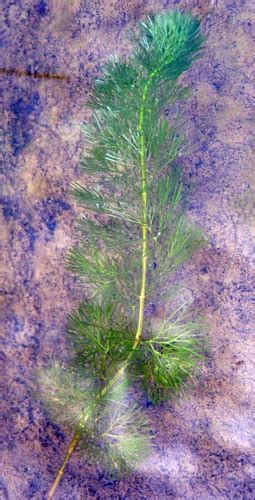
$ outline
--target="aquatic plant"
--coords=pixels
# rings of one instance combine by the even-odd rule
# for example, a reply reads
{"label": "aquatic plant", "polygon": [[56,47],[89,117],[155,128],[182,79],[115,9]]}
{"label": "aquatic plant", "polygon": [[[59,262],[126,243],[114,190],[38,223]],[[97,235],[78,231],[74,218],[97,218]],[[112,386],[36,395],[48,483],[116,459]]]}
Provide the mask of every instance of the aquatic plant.
{"label": "aquatic plant", "polygon": [[[176,164],[183,144],[179,114],[179,102],[188,96],[188,90],[178,83],[179,76],[189,68],[201,52],[204,40],[200,32],[200,21],[188,14],[171,12],[153,16],[141,23],[133,38],[134,53],[127,60],[114,56],[106,63],[88,101],[88,105],[93,111],[93,117],[82,127],[86,137],[87,147],[80,164],[86,174],[86,186],[75,183],[72,187],[73,195],[85,211],[79,219],[80,245],[72,249],[69,256],[69,267],[85,281],[88,299],[70,317],[68,330],[73,356],[69,365],[64,367],[57,363],[39,373],[40,396],[56,421],[74,433],[63,464],[49,493],[52,498],[70,457],[77,446],[89,460],[96,460],[116,472],[136,468],[151,452],[151,436],[148,422],[141,407],[135,400],[134,387],[143,387],[152,402],[162,401],[179,392],[187,380],[198,372],[203,356],[203,327],[200,321],[190,320],[186,304],[170,306],[167,284],[171,275],[191,257],[204,243],[201,230],[188,222],[182,198],[181,168]],[[164,313],[156,316],[150,313],[156,303],[165,304]],[[171,110],[170,121],[166,115],[166,109]]]}

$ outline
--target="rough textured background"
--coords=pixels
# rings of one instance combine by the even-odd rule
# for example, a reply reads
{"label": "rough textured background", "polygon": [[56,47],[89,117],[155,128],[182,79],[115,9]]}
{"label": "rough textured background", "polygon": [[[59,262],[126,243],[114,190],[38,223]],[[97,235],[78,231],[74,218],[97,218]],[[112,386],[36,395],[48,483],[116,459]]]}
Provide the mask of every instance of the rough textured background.
{"label": "rough textured background", "polygon": [[156,446],[155,455],[146,469],[126,479],[117,481],[97,468],[90,466],[77,455],[72,458],[57,494],[56,499],[113,498],[255,499],[254,488],[252,409],[254,402],[251,301],[254,227],[251,214],[254,207],[254,113],[254,34],[255,11],[254,0],[192,0],[188,1],[146,0],[4,0],[3,62],[4,112],[3,182],[1,186],[2,217],[1,230],[2,278],[0,302],[2,323],[1,382],[4,396],[2,417],[0,497],[6,499],[44,498],[65,453],[70,437],[50,421],[32,393],[35,367],[46,364],[53,357],[66,355],[64,335],[67,313],[79,302],[81,291],[64,266],[64,258],[75,237],[73,227],[75,216],[74,204],[68,193],[70,181],[80,177],[78,164],[82,146],[79,124],[86,116],[85,102],[87,93],[103,62],[111,52],[126,53],[130,50],[125,32],[147,13],[175,7],[191,9],[201,17],[208,42],[204,57],[185,78],[193,88],[193,96],[185,106],[188,115],[190,150],[183,160],[186,175],[195,185],[189,207],[190,216],[204,227],[210,242],[186,267],[182,274],[185,289],[211,324],[212,359],[204,372],[201,382],[182,399],[147,412],[154,422]]}

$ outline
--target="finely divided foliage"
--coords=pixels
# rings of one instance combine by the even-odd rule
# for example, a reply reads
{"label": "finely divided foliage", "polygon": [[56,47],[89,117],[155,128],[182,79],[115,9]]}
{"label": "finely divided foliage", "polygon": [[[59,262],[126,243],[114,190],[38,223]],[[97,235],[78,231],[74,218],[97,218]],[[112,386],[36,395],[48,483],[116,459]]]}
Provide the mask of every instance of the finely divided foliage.
{"label": "finely divided foliage", "polygon": [[[102,70],[102,76],[96,82],[88,104],[94,111],[91,120],[82,126],[88,144],[80,165],[86,174],[86,186],[75,183],[72,190],[79,204],[84,207],[84,215],[80,218],[81,244],[72,250],[69,257],[69,266],[83,278],[89,288],[90,300],[70,317],[69,334],[75,357],[67,370],[56,365],[40,376],[42,396],[56,420],[73,430],[82,450],[92,459],[99,459],[114,468],[133,467],[150,452],[150,441],[146,423],[138,408],[131,403],[130,384],[135,382],[145,388],[153,401],[160,401],[181,388],[186,379],[196,374],[202,354],[201,324],[189,321],[183,307],[157,321],[152,321],[148,313],[150,304],[163,299],[164,284],[178,267],[184,264],[204,242],[201,231],[188,222],[183,212],[181,174],[175,163],[183,141],[179,128],[176,103],[187,96],[187,90],[177,83],[178,77],[191,66],[200,53],[203,43],[198,19],[175,11],[162,15],[157,15],[140,24],[137,34],[133,36],[134,54],[127,60],[112,57]],[[165,111],[171,105],[171,124],[166,117]]]}

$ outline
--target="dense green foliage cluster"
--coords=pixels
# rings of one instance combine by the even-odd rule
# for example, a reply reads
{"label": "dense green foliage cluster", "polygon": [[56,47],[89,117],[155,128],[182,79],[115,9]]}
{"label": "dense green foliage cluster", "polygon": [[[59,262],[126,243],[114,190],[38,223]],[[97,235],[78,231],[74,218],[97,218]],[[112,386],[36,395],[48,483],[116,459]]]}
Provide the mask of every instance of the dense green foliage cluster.
{"label": "dense green foliage cluster", "polygon": [[[113,468],[133,467],[150,452],[150,441],[146,421],[130,395],[134,383],[145,388],[152,401],[160,401],[179,391],[187,379],[194,376],[198,370],[203,350],[202,325],[189,320],[184,305],[160,318],[153,318],[149,311],[152,304],[165,302],[166,282],[179,266],[183,265],[204,242],[201,231],[189,223],[185,217],[182,199],[181,171],[175,164],[183,142],[176,110],[178,102],[187,96],[187,89],[177,84],[178,77],[189,68],[200,53],[203,42],[198,19],[175,11],[164,15],[157,15],[140,24],[137,34],[133,36],[134,54],[127,60],[114,57],[106,64],[89,100],[89,106],[94,110],[92,118],[83,127],[88,145],[80,164],[86,174],[86,186],[73,184],[73,194],[86,211],[79,221],[82,242],[69,255],[69,265],[85,282],[90,298],[70,317],[69,334],[74,356],[68,368],[62,368],[57,364],[40,374],[41,395],[57,421],[79,434],[80,446],[90,458],[100,459]],[[165,117],[166,106],[171,112],[171,122]]]}

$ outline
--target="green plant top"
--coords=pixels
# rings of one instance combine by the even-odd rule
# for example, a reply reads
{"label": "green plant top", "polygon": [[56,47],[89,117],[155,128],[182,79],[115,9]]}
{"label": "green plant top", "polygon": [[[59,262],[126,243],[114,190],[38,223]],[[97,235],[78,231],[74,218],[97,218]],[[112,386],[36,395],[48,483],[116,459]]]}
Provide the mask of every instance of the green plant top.
{"label": "green plant top", "polygon": [[[103,68],[101,78],[97,80],[88,104],[94,110],[92,118],[83,127],[88,145],[80,164],[88,178],[86,186],[75,183],[72,190],[79,204],[86,209],[79,221],[82,242],[70,252],[69,265],[85,281],[89,300],[83,303],[71,316],[68,330],[74,355],[69,367],[63,367],[56,363],[39,374],[40,393],[56,421],[73,431],[74,435],[63,464],[49,493],[52,498],[70,457],[77,445],[85,452],[88,459],[98,460],[114,470],[133,469],[151,452],[151,442],[146,419],[135,401],[130,385],[139,384],[144,388],[152,401],[160,401],[179,391],[187,379],[198,371],[203,349],[200,321],[195,322],[188,319],[187,311],[183,305],[157,319],[148,313],[153,304],[166,302],[166,282],[179,266],[183,265],[204,242],[200,229],[190,224],[184,214],[180,168],[175,165],[183,142],[177,114],[179,101],[187,96],[187,89],[177,83],[179,76],[188,69],[199,55],[203,44],[199,21],[190,15],[177,12],[157,15],[140,24],[137,34],[133,36],[134,53],[129,59],[111,58]],[[166,107],[171,111],[171,120],[166,119]]]}

